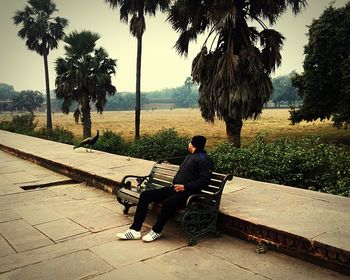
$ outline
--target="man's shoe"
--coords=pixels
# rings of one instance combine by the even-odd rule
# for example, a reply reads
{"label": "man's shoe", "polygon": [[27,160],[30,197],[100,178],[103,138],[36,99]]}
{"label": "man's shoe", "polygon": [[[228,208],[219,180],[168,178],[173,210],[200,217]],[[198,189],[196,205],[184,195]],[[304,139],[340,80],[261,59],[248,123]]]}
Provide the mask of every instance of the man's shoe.
{"label": "man's shoe", "polygon": [[151,242],[156,240],[160,238],[161,237],[161,233],[157,233],[152,230],[144,236],[142,238],[143,241],[147,242]]}
{"label": "man's shoe", "polygon": [[141,239],[141,233],[140,231],[136,231],[132,229],[129,229],[123,233],[117,233],[116,236],[121,239],[126,240],[136,240]]}

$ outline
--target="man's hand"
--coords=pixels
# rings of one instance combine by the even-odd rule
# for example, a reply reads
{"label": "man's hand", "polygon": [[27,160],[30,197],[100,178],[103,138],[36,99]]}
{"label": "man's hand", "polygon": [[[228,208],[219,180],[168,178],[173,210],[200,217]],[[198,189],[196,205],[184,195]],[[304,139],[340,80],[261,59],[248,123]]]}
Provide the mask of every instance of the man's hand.
{"label": "man's hand", "polygon": [[173,187],[176,192],[178,192],[185,191],[185,189],[184,185],[177,184],[176,183]]}

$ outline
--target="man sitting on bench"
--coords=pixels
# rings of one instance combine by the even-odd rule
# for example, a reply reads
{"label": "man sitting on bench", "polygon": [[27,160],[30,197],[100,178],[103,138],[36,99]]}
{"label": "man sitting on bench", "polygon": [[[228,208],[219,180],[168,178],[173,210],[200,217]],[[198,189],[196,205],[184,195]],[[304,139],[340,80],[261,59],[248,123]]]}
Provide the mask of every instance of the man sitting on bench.
{"label": "man sitting on bench", "polygon": [[132,240],[141,239],[141,228],[147,214],[148,207],[151,202],[162,203],[162,207],[155,224],[152,228],[149,233],[142,237],[143,241],[150,242],[160,238],[163,229],[169,217],[175,213],[178,208],[184,207],[189,196],[196,193],[200,193],[202,188],[207,186],[209,184],[213,167],[213,162],[208,156],[204,149],[206,142],[206,137],[199,135],[192,138],[188,145],[188,150],[190,154],[185,158],[180,167],[173,180],[173,184],[171,187],[167,187],[151,190],[147,190],[141,193],[135,214],[133,223],[127,231],[123,233],[117,233],[116,236],[125,240]]}

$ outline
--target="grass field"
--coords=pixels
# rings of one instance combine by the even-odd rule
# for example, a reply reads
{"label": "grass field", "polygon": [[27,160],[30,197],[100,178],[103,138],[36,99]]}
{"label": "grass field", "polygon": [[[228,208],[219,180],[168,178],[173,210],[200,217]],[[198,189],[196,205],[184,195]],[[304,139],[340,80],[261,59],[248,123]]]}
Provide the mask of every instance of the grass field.
{"label": "grass field", "polygon": [[[299,137],[307,135],[318,135],[322,137],[322,141],[327,142],[331,142],[342,143],[350,146],[350,130],[340,129],[333,128],[331,121],[303,122],[297,125],[290,125],[288,109],[265,109],[259,119],[244,121],[242,132],[242,146],[247,145],[254,139],[257,133],[265,131],[269,140],[284,137]],[[208,139],[208,146],[211,147],[226,138],[225,126],[224,122],[217,120],[214,125],[210,123],[206,123],[202,118],[199,109],[182,109],[168,110],[146,110],[141,112],[141,135],[148,134],[152,134],[164,128],[175,128],[180,135],[185,135],[189,136],[197,134],[204,134]],[[102,131],[107,129],[121,134],[126,140],[132,140],[134,136],[134,111],[117,111],[115,112],[105,112],[101,115],[97,113],[92,113],[92,133],[95,134],[96,129]],[[82,128],[81,124],[75,124],[73,118],[73,114],[65,115],[61,113],[55,113],[53,116],[53,126],[61,126],[73,132],[75,136],[82,137]],[[38,127],[46,127],[46,113],[36,113],[36,118],[38,121]],[[0,119],[4,119],[5,115],[1,115]]]}

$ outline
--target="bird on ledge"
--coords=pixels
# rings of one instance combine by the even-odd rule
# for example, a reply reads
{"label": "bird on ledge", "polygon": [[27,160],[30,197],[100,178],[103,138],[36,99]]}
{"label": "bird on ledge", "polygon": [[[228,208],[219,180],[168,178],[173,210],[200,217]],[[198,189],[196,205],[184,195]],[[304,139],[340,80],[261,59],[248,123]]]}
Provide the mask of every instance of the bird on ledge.
{"label": "bird on ledge", "polygon": [[91,151],[92,153],[91,148],[97,141],[99,137],[99,130],[97,130],[97,134],[93,137],[89,137],[83,140],[82,142],[77,145],[73,147],[73,150],[80,147],[84,147],[86,148],[86,152],[88,152],[89,147],[90,149],[90,153]]}

